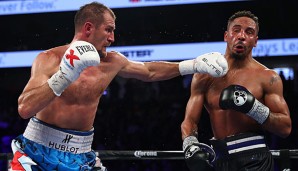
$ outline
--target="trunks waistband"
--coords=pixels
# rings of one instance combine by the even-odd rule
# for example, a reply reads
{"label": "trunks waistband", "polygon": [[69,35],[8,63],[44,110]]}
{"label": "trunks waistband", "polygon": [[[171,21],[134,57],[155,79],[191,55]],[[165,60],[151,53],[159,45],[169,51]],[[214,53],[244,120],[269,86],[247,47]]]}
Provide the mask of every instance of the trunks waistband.
{"label": "trunks waistband", "polygon": [[91,147],[93,139],[94,132],[93,129],[89,131],[83,132],[57,128],[41,121],[36,118],[31,118],[23,135],[26,138],[37,143],[52,149],[55,149],[61,151],[77,154],[89,152],[91,151]]}
{"label": "trunks waistband", "polygon": [[218,157],[231,156],[239,154],[260,151],[268,151],[268,149],[265,140],[265,136],[254,133],[242,133],[242,134],[231,136],[226,138],[222,140],[211,139],[210,141],[212,146],[214,149]]}

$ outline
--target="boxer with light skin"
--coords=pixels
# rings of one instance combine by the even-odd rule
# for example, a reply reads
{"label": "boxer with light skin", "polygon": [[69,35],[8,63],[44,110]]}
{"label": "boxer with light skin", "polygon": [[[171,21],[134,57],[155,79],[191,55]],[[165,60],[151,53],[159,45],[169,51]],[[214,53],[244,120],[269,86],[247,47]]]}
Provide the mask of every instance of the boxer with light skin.
{"label": "boxer with light skin", "polygon": [[70,44],[52,48],[41,53],[36,58],[32,66],[30,79],[25,87],[18,100],[18,110],[21,117],[25,119],[31,118],[24,133],[12,141],[12,148],[14,153],[14,157],[11,165],[14,170],[24,170],[24,168],[35,168],[43,170],[90,170],[96,168],[103,171],[105,168],[97,159],[95,153],[91,148],[93,137],[93,125],[100,98],[115,76],[120,76],[126,78],[133,78],[148,82],[166,80],[179,76],[188,74],[199,73],[209,74],[215,77],[220,77],[226,74],[228,69],[227,62],[223,55],[216,52],[204,54],[194,59],[177,62],[136,62],[128,59],[120,53],[116,52],[107,52],[106,48],[114,42],[115,16],[112,10],[100,3],[95,2],[82,6],[76,14],[74,21],[75,25],[75,34]]}
{"label": "boxer with light skin", "polygon": [[[227,30],[224,34],[224,40],[227,44],[224,56],[228,60],[229,70],[227,74],[220,78],[211,77],[207,75],[196,73],[193,77],[191,85],[191,94],[186,109],[184,120],[181,125],[183,144],[183,148],[187,157],[186,161],[191,171],[203,169],[208,170],[228,171],[235,170],[251,170],[274,171],[273,158],[265,141],[264,132],[269,132],[284,138],[290,134],[292,126],[289,109],[287,104],[283,96],[283,85],[282,81],[277,73],[256,61],[252,56],[252,49],[257,46],[259,27],[258,18],[249,11],[239,11],[230,17],[228,21]],[[209,114],[213,135],[213,137],[210,142],[214,150],[216,155],[216,159],[213,163],[213,168],[206,164],[209,160],[208,155],[203,156],[205,160],[195,160],[195,158],[202,159],[202,152],[197,136],[200,131],[198,127],[202,112],[204,106]],[[190,148],[193,156],[189,157],[190,150]]]}

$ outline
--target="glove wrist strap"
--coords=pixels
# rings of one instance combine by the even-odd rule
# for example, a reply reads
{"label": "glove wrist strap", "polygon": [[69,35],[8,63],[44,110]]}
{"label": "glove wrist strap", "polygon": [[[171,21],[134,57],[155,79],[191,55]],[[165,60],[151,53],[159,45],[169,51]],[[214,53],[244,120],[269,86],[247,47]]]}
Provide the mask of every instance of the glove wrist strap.
{"label": "glove wrist strap", "polygon": [[62,72],[60,70],[54,74],[51,78],[47,80],[47,82],[49,86],[53,91],[56,96],[60,96],[65,89],[69,86],[70,82],[64,77]]}
{"label": "glove wrist strap", "polygon": [[263,124],[269,116],[270,112],[270,109],[266,106],[260,102],[259,102],[256,98],[252,108],[251,109],[247,114],[249,116],[256,120],[259,124]]}
{"label": "glove wrist strap", "polygon": [[185,138],[183,142],[183,150],[184,152],[186,148],[191,145],[195,143],[199,143],[198,139],[194,136],[189,136]]}
{"label": "glove wrist strap", "polygon": [[194,67],[194,62],[195,64],[194,60],[183,60],[185,61],[181,61],[179,64],[179,71],[182,76],[184,75],[193,74],[195,72]]}

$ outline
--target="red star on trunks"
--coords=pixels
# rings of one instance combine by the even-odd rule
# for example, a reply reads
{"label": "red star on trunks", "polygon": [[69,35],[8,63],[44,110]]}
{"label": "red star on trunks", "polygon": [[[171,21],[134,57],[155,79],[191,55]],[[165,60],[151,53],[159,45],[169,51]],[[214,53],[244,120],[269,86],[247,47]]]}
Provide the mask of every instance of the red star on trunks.
{"label": "red star on trunks", "polygon": [[74,62],[73,64],[74,61],[72,60],[80,60],[80,58],[78,56],[74,55],[74,50],[70,49],[70,54],[68,54],[66,55],[66,59],[69,59],[71,65],[74,67]]}

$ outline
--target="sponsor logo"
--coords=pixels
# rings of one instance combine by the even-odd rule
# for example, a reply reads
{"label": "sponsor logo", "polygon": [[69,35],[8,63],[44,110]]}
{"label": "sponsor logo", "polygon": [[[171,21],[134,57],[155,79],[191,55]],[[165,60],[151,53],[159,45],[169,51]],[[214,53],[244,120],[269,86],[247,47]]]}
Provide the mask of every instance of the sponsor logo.
{"label": "sponsor logo", "polygon": [[76,48],[80,54],[81,55],[87,52],[91,51],[96,52],[96,48],[95,50],[94,46],[88,45],[84,45],[80,46],[76,46]]}
{"label": "sponsor logo", "polygon": [[219,75],[221,75],[221,71],[216,68],[213,64],[209,64],[208,61],[208,59],[204,58],[201,60],[204,61],[206,64],[207,65],[214,70],[215,70],[215,72]]}
{"label": "sponsor logo", "polygon": [[74,60],[80,60],[80,58],[78,56],[74,55],[74,50],[70,49],[70,54],[66,54],[66,59],[69,59],[70,64],[73,68],[74,66]]}
{"label": "sponsor logo", "polygon": [[48,147],[51,148],[56,149],[62,151],[75,153],[76,154],[79,149],[80,148],[72,147],[74,146],[69,146],[62,144],[57,143],[55,142],[51,142],[50,140]]}
{"label": "sponsor logo", "polygon": [[73,137],[73,135],[67,134],[65,138],[65,139],[62,140],[62,143],[69,143],[70,141]]}
{"label": "sponsor logo", "polygon": [[58,143],[50,141],[48,146],[51,148],[56,149],[62,151],[68,152],[77,153],[77,151],[80,149],[72,146],[66,145],[64,144],[68,144],[70,142],[73,137],[73,135],[67,134],[63,140],[61,142],[63,143]]}
{"label": "sponsor logo", "polygon": [[157,152],[155,151],[135,151],[134,154],[134,156],[139,158],[144,157],[156,157],[157,156]]}

